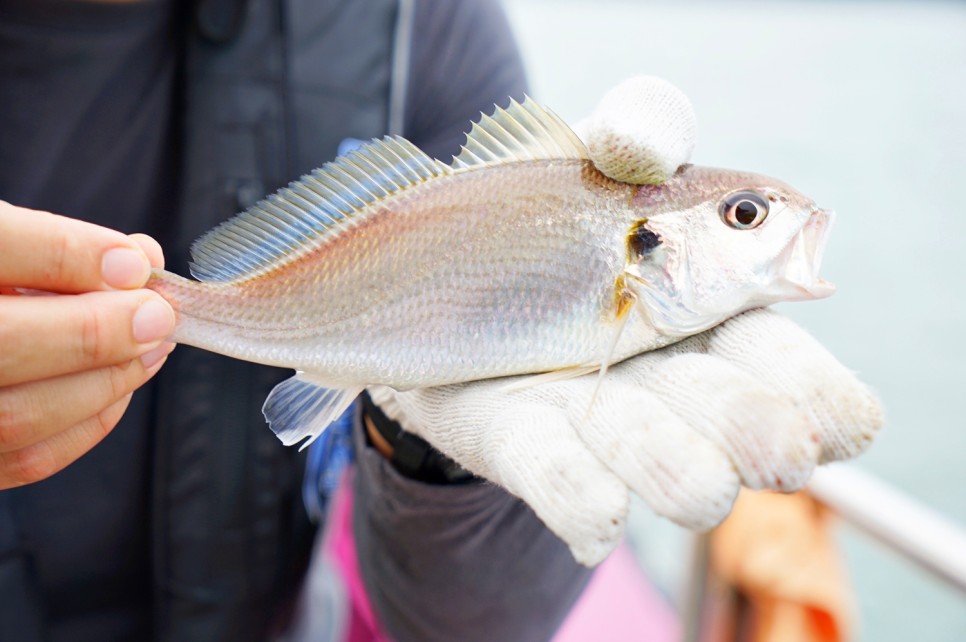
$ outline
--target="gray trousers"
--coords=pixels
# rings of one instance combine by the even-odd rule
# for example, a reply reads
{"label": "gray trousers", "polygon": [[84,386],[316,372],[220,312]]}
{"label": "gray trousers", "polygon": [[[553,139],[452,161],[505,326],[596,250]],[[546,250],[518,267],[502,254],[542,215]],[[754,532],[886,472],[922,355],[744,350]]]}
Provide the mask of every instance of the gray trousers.
{"label": "gray trousers", "polygon": [[[371,603],[385,631],[399,642],[543,641],[551,639],[589,580],[592,571],[576,563],[565,544],[548,530],[526,505],[497,486],[481,481],[455,485],[432,485],[406,478],[367,444],[360,424],[354,430],[356,461],[353,477],[353,528],[361,572]],[[295,625],[284,642],[340,642],[345,633],[346,596],[338,576],[323,560],[320,533]]]}

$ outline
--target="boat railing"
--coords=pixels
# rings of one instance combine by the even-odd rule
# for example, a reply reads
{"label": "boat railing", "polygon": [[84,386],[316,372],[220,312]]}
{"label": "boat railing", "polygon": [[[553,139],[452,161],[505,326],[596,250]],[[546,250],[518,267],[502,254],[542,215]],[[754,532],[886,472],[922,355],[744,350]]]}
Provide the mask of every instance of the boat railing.
{"label": "boat railing", "polygon": [[[966,531],[941,514],[872,475],[846,464],[833,464],[816,470],[806,489],[812,497],[838,515],[843,522],[882,544],[891,552],[915,564],[932,576],[947,583],[966,600]],[[709,534],[695,536],[689,577],[681,610],[684,642],[741,641],[740,631],[709,630],[713,628],[720,629],[722,622],[734,623],[736,618],[721,617],[722,611],[735,606],[734,596],[722,595],[721,586],[715,584],[709,573]]]}

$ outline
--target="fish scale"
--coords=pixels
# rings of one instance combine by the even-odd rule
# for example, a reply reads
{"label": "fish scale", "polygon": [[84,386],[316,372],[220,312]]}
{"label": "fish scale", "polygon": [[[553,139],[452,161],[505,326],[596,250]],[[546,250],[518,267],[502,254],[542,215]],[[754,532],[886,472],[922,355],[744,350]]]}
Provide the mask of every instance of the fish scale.
{"label": "fish scale", "polygon": [[[704,241],[689,238],[699,229],[720,237],[719,203],[724,194],[740,187],[784,184],[745,173],[687,167],[664,186],[634,186],[608,179],[592,165],[581,142],[559,118],[527,99],[474,124],[462,153],[449,166],[435,161],[398,136],[374,141],[302,178],[203,236],[192,249],[192,272],[201,282],[156,270],[148,285],[170,301],[178,316],[174,340],[249,361],[294,368],[298,374],[274,390],[263,408],[269,423],[286,444],[316,437],[367,384],[382,384],[402,389],[521,374],[553,372],[551,377],[571,375],[662,346],[762,302],[768,297],[747,294],[749,278],[724,289],[739,291],[723,310],[702,298],[704,284],[680,283],[680,274],[700,274],[716,291],[719,272],[728,276],[741,271],[728,265],[687,264]],[[803,198],[777,235],[799,234],[807,202]],[[647,225],[648,244],[628,242]],[[726,237],[725,246],[748,242]],[[680,229],[689,216],[697,220]]]}

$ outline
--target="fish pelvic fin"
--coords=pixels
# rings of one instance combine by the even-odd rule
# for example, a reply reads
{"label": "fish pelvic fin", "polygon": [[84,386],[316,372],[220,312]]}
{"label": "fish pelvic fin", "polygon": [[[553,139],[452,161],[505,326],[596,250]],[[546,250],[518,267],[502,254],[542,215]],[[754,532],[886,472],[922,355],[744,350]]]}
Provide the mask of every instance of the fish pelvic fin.
{"label": "fish pelvic fin", "polygon": [[527,96],[521,104],[513,99],[505,110],[496,106],[492,116],[481,114],[481,119],[473,124],[460,154],[453,158],[452,167],[457,170],[513,162],[558,159],[571,159],[588,160],[589,156],[585,146],[567,124],[558,116],[548,109],[541,106]]}
{"label": "fish pelvic fin", "polygon": [[228,282],[247,279],[265,273],[280,263],[290,261],[316,249],[346,230],[356,226],[379,209],[370,206],[392,195],[436,177],[454,172],[449,166],[431,158],[408,141],[398,136],[388,136],[380,140],[374,140],[304,176],[208,232],[195,241],[191,249],[191,272],[198,280]]}
{"label": "fish pelvic fin", "polygon": [[363,386],[342,389],[326,387],[314,379],[312,374],[299,371],[296,375],[277,385],[270,393],[263,406],[263,413],[272,430],[286,447],[302,442],[300,450],[309,446],[328,426],[342,415],[352,402],[363,390]]}
{"label": "fish pelvic fin", "polygon": [[593,373],[599,369],[600,365],[587,365],[583,366],[570,366],[546,372],[510,378],[499,390],[506,393],[524,390],[534,387],[567,380]]}

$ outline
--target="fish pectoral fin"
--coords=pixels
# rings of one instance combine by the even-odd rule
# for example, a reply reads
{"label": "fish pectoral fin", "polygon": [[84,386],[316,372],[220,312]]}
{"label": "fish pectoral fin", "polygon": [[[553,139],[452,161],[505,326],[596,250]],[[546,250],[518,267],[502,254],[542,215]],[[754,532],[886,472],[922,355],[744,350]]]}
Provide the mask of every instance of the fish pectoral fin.
{"label": "fish pectoral fin", "polygon": [[600,365],[586,365],[582,366],[573,366],[531,375],[526,375],[513,378],[500,388],[500,392],[510,392],[522,390],[542,385],[571,379],[595,372],[600,368]]}
{"label": "fish pectoral fin", "polygon": [[263,406],[263,413],[272,430],[287,447],[308,439],[300,446],[300,450],[308,446],[333,422],[347,409],[352,402],[364,390],[363,386],[347,388],[328,388],[314,379],[312,373],[298,372],[296,375],[278,384],[270,393]]}
{"label": "fish pectoral fin", "polygon": [[612,360],[621,336],[629,318],[632,304],[635,299],[634,294],[624,289],[619,296],[616,308],[613,332],[612,336],[598,370],[598,376],[584,416],[585,421],[589,418]]}

